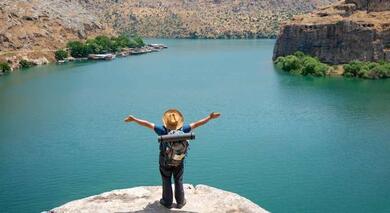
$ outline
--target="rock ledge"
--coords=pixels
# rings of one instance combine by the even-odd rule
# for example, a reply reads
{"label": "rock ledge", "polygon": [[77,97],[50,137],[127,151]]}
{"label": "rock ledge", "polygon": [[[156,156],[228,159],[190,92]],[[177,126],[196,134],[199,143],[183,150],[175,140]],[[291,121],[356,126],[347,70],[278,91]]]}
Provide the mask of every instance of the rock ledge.
{"label": "rock ledge", "polygon": [[268,212],[254,203],[247,199],[242,197],[237,194],[225,191],[205,185],[199,185],[195,186],[188,184],[184,185],[187,201],[187,205],[180,209],[174,209],[168,210],[159,204],[159,200],[161,196],[161,186],[144,186],[126,189],[115,190],[97,195],[69,202],[59,207],[53,209],[47,212],[59,213],[68,212],[76,212],[80,213],[85,212],[171,212],[169,211],[178,212],[237,212],[264,213]]}

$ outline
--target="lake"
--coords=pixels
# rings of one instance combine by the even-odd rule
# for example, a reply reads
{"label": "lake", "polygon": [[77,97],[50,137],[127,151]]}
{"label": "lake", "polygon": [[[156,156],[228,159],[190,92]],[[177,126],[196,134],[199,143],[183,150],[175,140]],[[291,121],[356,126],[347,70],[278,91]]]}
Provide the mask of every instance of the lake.
{"label": "lake", "polygon": [[390,212],[390,80],[376,80],[347,79],[339,77],[313,78],[293,75],[276,70],[271,59],[275,40],[148,40],[166,44],[169,48],[158,53],[122,58],[106,62],[82,62],[59,65],[48,65],[15,72],[0,79],[0,212],[39,212],[53,208],[72,200],[116,189],[147,185],[159,185],[161,181],[158,168],[158,144],[156,135],[152,131],[133,124],[125,124],[122,119],[130,113],[137,117],[160,123],[163,112],[170,107],[182,110],[187,123],[203,118],[213,111],[221,112],[222,116],[195,130],[198,139],[192,142],[186,163],[184,183],[205,184],[240,194],[272,212]]}

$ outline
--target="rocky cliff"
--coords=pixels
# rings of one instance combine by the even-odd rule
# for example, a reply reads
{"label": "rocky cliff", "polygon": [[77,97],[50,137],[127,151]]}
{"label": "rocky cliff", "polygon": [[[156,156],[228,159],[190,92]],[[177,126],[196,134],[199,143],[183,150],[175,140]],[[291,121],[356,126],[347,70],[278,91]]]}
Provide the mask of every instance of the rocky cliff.
{"label": "rocky cliff", "polygon": [[282,56],[292,54],[297,51],[301,51],[307,54],[318,57],[321,61],[332,64],[340,64],[347,63],[353,60],[371,61],[390,60],[390,5],[389,1],[377,0],[348,0],[341,1],[331,6],[325,7],[308,14],[293,17],[290,21],[282,24],[279,36],[275,46],[273,59]]}
{"label": "rocky cliff", "polygon": [[67,41],[72,40],[77,40],[101,34],[105,34],[110,35],[115,33],[109,25],[101,21],[99,17],[93,12],[86,10],[78,1],[72,0],[52,0],[48,1],[44,0],[0,0],[0,59],[4,60],[10,56],[14,56],[18,58],[24,57],[35,58],[47,56],[50,60],[54,58],[53,50],[64,47]]}
{"label": "rocky cliff", "polygon": [[356,9],[361,10],[365,10],[371,12],[378,12],[383,11],[390,10],[390,1],[386,0],[346,0],[345,2],[348,4],[352,4],[356,5]]}
{"label": "rocky cliff", "polygon": [[[68,203],[49,211],[51,213],[65,213],[102,212],[171,212],[167,209],[159,204],[159,200],[161,197],[161,186],[151,186],[147,187],[139,187],[127,189],[116,190],[74,201]],[[247,199],[236,194],[211,187],[203,185],[198,185],[195,187],[186,183],[184,187],[186,195],[187,203],[179,212],[200,212],[204,213],[211,212],[215,213],[219,212],[223,213],[228,212],[265,213],[268,212]],[[173,212],[177,212],[173,208]]]}
{"label": "rocky cliff", "polygon": [[54,49],[60,46],[64,46],[65,41],[72,39],[84,39],[90,36],[102,33],[112,33],[112,29],[102,22],[94,13],[87,10],[77,1],[67,0],[52,0],[48,1],[44,0],[2,0],[0,3],[0,51],[28,49],[37,49],[43,48]]}
{"label": "rocky cliff", "polygon": [[317,6],[327,4],[335,0],[242,0],[228,0],[224,1],[218,0],[0,0],[0,61],[8,61],[14,65],[18,65],[18,61],[22,58],[42,60],[54,60],[54,50],[64,47],[68,40],[81,40],[98,35],[112,35],[121,33],[136,34],[145,37],[190,38],[244,38],[275,37],[280,22],[289,18],[293,15],[312,10]]}

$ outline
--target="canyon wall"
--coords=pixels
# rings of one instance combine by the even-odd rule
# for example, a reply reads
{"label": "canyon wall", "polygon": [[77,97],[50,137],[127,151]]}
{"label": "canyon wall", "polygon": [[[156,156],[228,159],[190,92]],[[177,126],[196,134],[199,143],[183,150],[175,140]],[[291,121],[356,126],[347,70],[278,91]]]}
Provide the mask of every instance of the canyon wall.
{"label": "canyon wall", "polygon": [[[347,63],[353,60],[371,61],[390,60],[390,11],[388,10],[377,12],[364,11],[359,9],[356,3],[364,1],[355,0],[347,1],[343,1],[331,6],[320,9],[312,13],[295,17],[291,20],[283,24],[275,46],[273,60],[280,56],[290,55],[297,51],[301,51],[307,54],[318,57],[321,61],[332,64],[340,64]],[[388,2],[383,1],[383,8],[385,8]]]}

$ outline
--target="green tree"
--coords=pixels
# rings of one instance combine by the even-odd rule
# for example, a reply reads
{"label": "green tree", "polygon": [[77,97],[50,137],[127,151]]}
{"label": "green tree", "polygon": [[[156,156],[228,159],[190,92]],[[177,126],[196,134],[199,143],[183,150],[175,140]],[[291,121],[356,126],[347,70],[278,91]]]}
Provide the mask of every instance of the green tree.
{"label": "green tree", "polygon": [[293,54],[294,55],[290,55],[283,57],[278,57],[275,63],[277,67],[285,71],[304,75],[321,76],[326,76],[328,69],[329,71],[329,66],[323,63],[321,63],[319,59],[308,55],[306,55],[302,52],[298,51]]}
{"label": "green tree", "polygon": [[7,73],[8,73],[12,70],[11,69],[10,65],[6,62],[0,62],[0,72]]}
{"label": "green tree", "polygon": [[112,41],[109,37],[105,36],[97,36],[95,39],[96,44],[97,44],[102,47],[102,52],[100,53],[106,53],[115,51],[115,49]]}
{"label": "green tree", "polygon": [[60,49],[55,52],[55,57],[57,61],[62,60],[63,60],[68,57],[68,52],[62,49]]}
{"label": "green tree", "polygon": [[67,47],[69,48],[71,56],[76,58],[87,57],[89,53],[89,49],[84,44],[79,41],[70,41],[69,43],[68,41]]}
{"label": "green tree", "polygon": [[29,68],[35,65],[35,64],[31,62],[24,59],[23,59],[19,61],[20,68]]}
{"label": "green tree", "polygon": [[283,69],[287,71],[299,71],[301,67],[301,65],[300,61],[297,56],[291,55],[289,55],[285,57],[285,60],[283,64]]}
{"label": "green tree", "polygon": [[130,41],[129,37],[125,36],[126,35],[121,35],[115,38],[114,36],[112,39],[117,47],[122,48],[128,47],[130,42]]}
{"label": "green tree", "polygon": [[145,44],[142,38],[138,36],[134,37],[133,39],[137,45],[137,47],[141,47],[145,46]]}
{"label": "green tree", "polygon": [[135,41],[131,39],[128,44],[127,47],[131,48],[135,48],[139,46],[138,45]]}

